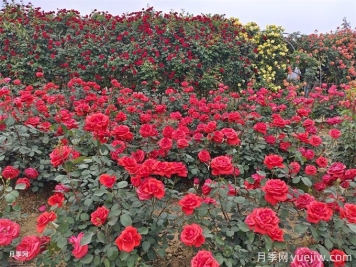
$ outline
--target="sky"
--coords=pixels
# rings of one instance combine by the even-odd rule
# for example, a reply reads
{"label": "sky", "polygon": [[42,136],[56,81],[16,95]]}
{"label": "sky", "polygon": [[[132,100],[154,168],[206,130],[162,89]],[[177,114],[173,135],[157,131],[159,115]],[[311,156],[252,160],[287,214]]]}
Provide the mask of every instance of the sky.
{"label": "sky", "polygon": [[[344,16],[351,25],[353,29],[356,27],[356,0],[32,0],[31,3],[36,7],[40,7],[46,11],[57,11],[57,9],[74,9],[78,11],[83,15],[90,14],[95,8],[99,11],[107,11],[111,14],[116,15],[120,15],[127,12],[134,12],[139,11],[148,5],[153,6],[155,10],[159,11],[168,12],[172,10],[179,12],[183,9],[187,12],[194,15],[203,14],[224,14],[228,18],[232,17],[237,18],[243,23],[251,22],[255,22],[263,29],[268,25],[278,25],[284,28],[286,33],[299,32],[306,34],[314,33],[315,29],[320,33],[335,31],[337,27],[341,25]],[[22,0],[27,5],[27,0]]]}

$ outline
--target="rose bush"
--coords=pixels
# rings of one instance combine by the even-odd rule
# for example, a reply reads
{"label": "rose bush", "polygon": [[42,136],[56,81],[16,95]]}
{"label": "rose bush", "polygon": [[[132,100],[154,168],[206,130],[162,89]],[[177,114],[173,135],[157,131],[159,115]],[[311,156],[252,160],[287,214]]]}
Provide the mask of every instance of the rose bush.
{"label": "rose bush", "polygon": [[[258,263],[258,251],[266,253],[271,250],[293,254],[299,247],[294,241],[296,236],[305,235],[309,241],[309,249],[328,256],[334,248],[353,256],[354,238],[353,192],[356,172],[345,165],[329,152],[339,139],[321,134],[315,121],[311,116],[316,98],[323,97],[334,100],[334,96],[324,92],[310,98],[298,98],[294,86],[274,93],[263,88],[256,92],[248,88],[239,94],[232,93],[222,84],[206,98],[200,98],[184,85],[176,91],[167,90],[166,94],[172,103],[161,108],[161,104],[142,93],[137,93],[114,82],[111,88],[95,88],[81,79],[72,79],[67,87],[72,94],[59,96],[49,83],[33,89],[33,102],[25,107],[11,104],[26,86],[2,81],[7,90],[0,108],[7,113],[2,131],[5,150],[0,152],[7,164],[1,171],[6,188],[5,198],[11,205],[17,196],[13,186],[32,189],[47,181],[58,183],[48,201],[48,209],[37,218],[37,235],[18,239],[17,233],[6,242],[5,253],[27,247],[32,254],[17,256],[16,260],[29,261],[37,257],[37,263],[50,266],[63,260],[74,266],[136,266],[151,266],[164,256],[174,234],[178,232],[183,247],[197,250],[191,265],[250,266]],[[24,151],[21,161],[11,155],[21,148],[25,137],[38,144],[45,143],[46,147],[38,147],[38,157],[33,158]],[[47,110],[47,115],[38,115],[40,124],[34,126],[25,124],[38,110]],[[342,117],[333,117],[328,120],[336,127],[343,121]],[[176,191],[178,186],[191,187],[186,193]],[[62,100],[54,104],[49,100],[53,96]],[[50,125],[45,132],[39,125],[46,123]],[[41,99],[45,99],[44,106],[35,105]],[[79,105],[92,107],[87,109],[77,109]],[[291,102],[290,108],[284,108],[286,101]],[[344,86],[338,92],[343,95]]]}
{"label": "rose bush", "polygon": [[[308,261],[301,255],[324,256],[347,254],[355,258],[356,234],[355,182],[356,170],[353,160],[355,119],[354,84],[316,87],[307,97],[299,96],[297,87],[289,85],[285,88],[256,88],[250,68],[254,51],[252,43],[240,38],[245,29],[216,16],[182,17],[172,13],[161,16],[150,9],[123,17],[94,13],[84,20],[74,12],[62,11],[53,16],[21,5],[6,5],[1,30],[4,46],[1,64],[7,68],[2,74],[14,74],[13,78],[0,77],[0,131],[1,189],[0,252],[1,265],[7,266],[10,255],[15,252],[13,261],[35,261],[38,266],[53,266],[64,261],[70,266],[154,266],[165,257],[168,248],[178,235],[183,248],[193,253],[190,266],[287,266],[314,266],[352,264],[349,260],[336,262]],[[44,189],[54,190],[36,221],[37,235],[21,236],[21,229],[16,221],[21,208],[15,203],[21,189],[39,192]],[[273,251],[297,256],[290,262],[259,261],[259,252],[267,254]],[[28,63],[20,54],[30,56],[31,70],[8,62],[9,58]],[[38,45],[37,50],[21,45],[29,31]],[[43,25],[22,31],[30,21],[26,15],[32,13]],[[272,43],[258,35],[265,48],[272,47]],[[8,38],[11,25],[18,34]],[[208,50],[215,61],[204,57]],[[120,41],[120,48],[107,40]],[[66,28],[65,36],[55,35]],[[326,123],[318,123],[323,115]],[[192,27],[203,33],[195,33]],[[348,154],[342,154],[342,146]],[[227,58],[235,63],[226,63]]]}

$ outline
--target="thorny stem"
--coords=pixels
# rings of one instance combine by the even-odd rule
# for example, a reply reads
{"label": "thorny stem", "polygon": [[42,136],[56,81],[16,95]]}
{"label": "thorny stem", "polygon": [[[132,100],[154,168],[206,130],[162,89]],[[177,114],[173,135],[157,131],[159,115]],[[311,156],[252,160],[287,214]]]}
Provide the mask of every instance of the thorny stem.
{"label": "thorny stem", "polygon": [[[227,223],[228,221],[229,223],[229,218],[226,213],[223,207],[223,202],[221,198],[221,194],[219,193],[218,195],[219,199],[222,212]],[[220,184],[220,180],[218,180],[218,187],[221,188]]]}

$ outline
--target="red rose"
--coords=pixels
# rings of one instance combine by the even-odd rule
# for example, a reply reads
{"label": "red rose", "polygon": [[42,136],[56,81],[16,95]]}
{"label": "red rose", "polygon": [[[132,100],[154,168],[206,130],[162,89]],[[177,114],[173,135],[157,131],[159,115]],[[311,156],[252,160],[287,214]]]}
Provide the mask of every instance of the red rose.
{"label": "red rose", "polygon": [[343,180],[353,180],[356,176],[356,169],[349,169],[345,171],[343,178]]}
{"label": "red rose", "polygon": [[55,148],[50,155],[51,163],[54,167],[56,167],[62,164],[68,159],[71,154],[72,150],[73,149],[67,146],[60,146],[56,148]]}
{"label": "red rose", "polygon": [[313,185],[313,186],[316,191],[323,191],[326,187],[325,183],[321,182],[318,182]]}
{"label": "red rose", "polygon": [[307,221],[313,223],[317,223],[322,220],[325,221],[329,221],[331,218],[333,214],[333,211],[329,208],[327,204],[322,202],[316,201],[312,201],[307,207]]}
{"label": "red rose", "polygon": [[320,146],[322,144],[322,140],[319,136],[315,135],[314,135],[310,137],[309,140],[309,144],[315,147]]}
{"label": "red rose", "polygon": [[139,199],[142,200],[147,200],[153,198],[151,197],[156,197],[157,199],[161,199],[163,198],[165,194],[165,190],[163,182],[160,181],[154,178],[148,177],[143,180],[138,187],[136,191]]}
{"label": "red rose", "polygon": [[211,157],[209,151],[205,150],[201,150],[198,154],[198,157],[200,161],[205,163],[210,161],[211,159]]}
{"label": "red rose", "polygon": [[136,160],[136,159],[132,157],[124,156],[118,160],[118,164],[124,167],[126,171],[130,174],[135,174],[137,172],[139,165]]}
{"label": "red rose", "polygon": [[330,137],[334,138],[332,139],[337,139],[341,136],[341,132],[337,129],[331,129],[329,132]]}
{"label": "red rose", "polygon": [[87,254],[89,246],[87,245],[80,245],[82,239],[84,235],[84,233],[79,233],[77,237],[75,236],[71,236],[69,239],[69,244],[70,242],[73,246],[74,247],[72,253],[74,257],[78,259],[82,258]]}
{"label": "red rose", "polygon": [[341,267],[346,266],[346,261],[348,260],[348,256],[344,251],[336,249],[335,249],[330,252],[330,260],[334,263],[334,267]]}
{"label": "red rose", "polygon": [[276,143],[276,139],[277,140],[275,136],[271,135],[267,136],[264,137],[264,138],[266,142],[266,143],[271,144],[271,145]]}
{"label": "red rose", "polygon": [[263,234],[268,234],[268,232],[278,227],[279,219],[276,215],[276,214],[272,209],[268,208],[256,208],[246,217],[245,222],[249,228],[256,233]]}
{"label": "red rose", "polygon": [[10,245],[13,240],[14,239],[18,237],[20,233],[20,225],[8,219],[2,218],[0,220],[0,247]]}
{"label": "red rose", "polygon": [[266,182],[266,183],[262,189],[265,193],[265,200],[270,203],[270,204],[275,205],[279,202],[283,202],[283,201],[287,200],[287,194],[289,190],[288,186],[287,185],[283,180],[275,179],[271,179]]}
{"label": "red rose", "polygon": [[283,230],[278,227],[274,227],[276,228],[269,229],[267,232],[268,235],[273,241],[277,241],[282,242],[284,241],[284,237],[283,236],[284,234]]}
{"label": "red rose", "polygon": [[224,139],[224,134],[220,131],[216,131],[213,133],[208,135],[208,139],[210,140],[211,138],[214,142],[218,143],[222,143]]}
{"label": "red rose", "polygon": [[161,149],[166,150],[170,150],[172,148],[173,144],[172,139],[168,138],[164,138],[166,137],[162,138],[158,143],[158,145],[159,145]]}
{"label": "red rose", "polygon": [[267,131],[267,127],[266,123],[262,122],[257,122],[259,123],[256,123],[253,127],[254,130],[263,134],[266,135]]}
{"label": "red rose", "polygon": [[219,156],[212,159],[210,166],[212,170],[212,174],[215,175],[229,175],[234,173],[234,167],[233,167],[231,158],[227,156]]}
{"label": "red rose", "polygon": [[31,179],[35,179],[37,178],[39,174],[37,170],[33,168],[28,168],[26,169],[25,169],[24,173],[27,177],[27,178]]}
{"label": "red rose", "polygon": [[328,165],[328,161],[327,158],[321,156],[317,158],[315,162],[316,162],[316,163],[319,167],[324,168]]}
{"label": "red rose", "polygon": [[315,124],[315,122],[314,121],[310,119],[306,119],[303,123],[304,124],[302,124],[304,128],[311,127],[309,126],[314,126]]}
{"label": "red rose", "polygon": [[58,207],[62,207],[64,200],[65,199],[63,193],[58,192],[53,195],[54,196],[49,197],[48,202],[49,205],[52,206],[58,205]]}
{"label": "red rose", "polygon": [[122,122],[126,120],[127,118],[126,114],[123,112],[121,111],[117,113],[115,119],[115,121],[120,122]]}
{"label": "red rose", "polygon": [[328,174],[326,174],[322,176],[322,181],[325,185],[330,186],[337,180],[337,177],[334,177]]}
{"label": "red rose", "polygon": [[153,125],[147,124],[143,124],[140,128],[139,132],[142,137],[145,138],[153,136],[155,136],[157,132],[154,127]]}
{"label": "red rose", "polygon": [[299,163],[297,162],[292,162],[289,164],[290,168],[290,173],[293,174],[297,174],[300,170],[301,167]]}
{"label": "red rose", "polygon": [[136,187],[137,187],[141,184],[142,178],[139,176],[131,176],[130,179],[132,185]]}
{"label": "red rose", "polygon": [[328,174],[332,176],[337,179],[338,178],[342,179],[344,175],[346,167],[343,163],[339,162],[336,162],[332,164],[327,171],[327,175]]}
{"label": "red rose", "polygon": [[21,172],[17,169],[11,166],[6,166],[2,171],[1,175],[2,175],[3,178],[8,179],[12,179],[17,177],[20,173]]}
{"label": "red rose", "polygon": [[304,171],[306,175],[308,175],[313,176],[317,174],[317,168],[315,166],[311,165],[308,165],[306,166]]}
{"label": "red rose", "polygon": [[[170,162],[170,167],[172,175],[173,174],[175,174],[180,177],[186,177],[188,176],[188,172],[187,168],[184,164],[183,162]],[[168,177],[171,177],[169,176],[165,175]]]}
{"label": "red rose", "polygon": [[15,79],[13,82],[14,85],[18,85],[22,83],[21,82],[19,79]]}
{"label": "red rose", "polygon": [[85,124],[84,129],[87,131],[93,132],[106,131],[109,124],[109,117],[104,114],[100,113],[94,113],[96,114],[88,115],[85,120]]}
{"label": "red rose", "polygon": [[43,72],[36,72],[36,77],[38,78],[42,78],[43,76]]}
{"label": "red rose", "polygon": [[225,136],[228,144],[231,145],[238,145],[240,144],[240,140],[238,136],[238,135],[234,129],[230,128],[223,128],[221,131]]}
{"label": "red rose", "polygon": [[138,163],[142,163],[145,159],[145,152],[142,150],[138,150],[136,151],[131,153],[131,156],[135,158]]}
{"label": "red rose", "polygon": [[37,219],[37,231],[38,233],[42,233],[48,224],[50,222],[54,221],[57,217],[54,211],[49,212],[45,211],[45,212],[39,215]]}
{"label": "red rose", "polygon": [[100,207],[98,207],[91,215],[91,221],[95,226],[99,227],[105,223],[108,217],[110,211],[104,206]]}
{"label": "red rose", "polygon": [[33,259],[40,253],[41,247],[41,238],[37,236],[27,236],[22,239],[20,243],[16,248],[15,256],[13,257],[17,260],[22,261],[29,261]]}
{"label": "red rose", "polygon": [[287,142],[280,142],[280,146],[279,144],[280,149],[284,151],[288,151],[288,150],[291,145],[291,143]]}
{"label": "red rose", "polygon": [[140,234],[137,231],[137,229],[131,226],[127,226],[120,235],[115,241],[115,243],[119,249],[120,251],[124,251],[129,253],[136,247],[140,245],[140,242],[142,238]]}
{"label": "red rose", "polygon": [[202,201],[200,197],[194,194],[190,193],[186,195],[177,203],[181,206],[183,212],[187,215],[189,215],[193,214],[194,210],[199,207],[200,207]]}
{"label": "red rose", "polygon": [[163,136],[166,138],[172,138],[172,134],[174,130],[174,128],[172,126],[168,125],[169,126],[165,126],[162,131]]}
{"label": "red rose", "polygon": [[340,209],[340,217],[342,218],[346,218],[346,219],[349,223],[353,223],[356,224],[356,205],[354,204],[346,203],[343,208]]}
{"label": "red rose", "polygon": [[299,267],[303,266],[308,267],[324,267],[324,263],[323,262],[322,257],[318,252],[308,249],[310,248],[305,247],[301,247],[296,250],[291,264],[290,267]]}
{"label": "red rose", "polygon": [[204,130],[206,134],[207,133],[211,133],[215,131],[217,126],[217,122],[215,121],[211,121],[207,123]]}
{"label": "red rose", "polygon": [[283,158],[280,156],[274,154],[270,154],[264,157],[264,163],[269,170],[270,168],[270,170],[276,167],[281,168],[283,168],[284,167],[283,162]]}
{"label": "red rose", "polygon": [[315,200],[314,197],[306,193],[303,194],[298,196],[298,197],[295,201],[294,199],[294,203],[297,209],[305,209],[311,202]]}
{"label": "red rose", "polygon": [[177,147],[180,148],[184,148],[189,147],[189,144],[187,140],[185,139],[178,139],[177,142]]}
{"label": "red rose", "polygon": [[124,125],[118,125],[120,126],[116,126],[111,132],[111,136],[112,134],[117,140],[126,141],[132,141],[134,134],[130,132],[130,128],[128,126]]}
{"label": "red rose", "polygon": [[212,189],[211,188],[208,184],[204,184],[201,188],[203,194],[205,195],[209,195]]}
{"label": "red rose", "polygon": [[26,190],[31,187],[29,186],[31,185],[29,179],[25,178],[20,178],[16,181],[16,185],[21,184],[25,185],[25,189],[23,190]]}
{"label": "red rose", "polygon": [[156,161],[152,167],[151,174],[162,176],[165,176],[170,177],[172,174],[170,169],[170,165],[171,166],[169,162],[166,162]]}
{"label": "red rose", "polygon": [[103,174],[99,176],[99,180],[101,184],[108,188],[112,188],[116,181],[116,177],[114,176],[115,175],[111,176],[108,174]]}
{"label": "red rose", "polygon": [[211,252],[203,250],[202,250],[198,252],[197,255],[192,258],[191,263],[191,267],[218,267],[220,266],[218,262],[216,261]]}
{"label": "red rose", "polygon": [[190,246],[200,247],[205,242],[205,238],[203,234],[203,229],[197,224],[192,224],[190,225],[186,225],[183,229],[180,236],[180,239],[185,245]]}

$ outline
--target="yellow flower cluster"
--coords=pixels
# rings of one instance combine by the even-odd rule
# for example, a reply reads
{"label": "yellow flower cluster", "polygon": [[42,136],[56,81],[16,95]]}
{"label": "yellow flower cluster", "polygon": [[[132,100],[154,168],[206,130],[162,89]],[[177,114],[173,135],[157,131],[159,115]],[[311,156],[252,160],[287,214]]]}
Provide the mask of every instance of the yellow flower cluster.
{"label": "yellow flower cluster", "polygon": [[[267,25],[265,30],[261,30],[259,26],[255,22],[250,22],[244,25],[237,19],[233,19],[236,26],[243,26],[246,31],[245,33],[240,32],[238,38],[243,38],[246,40],[248,40],[256,45],[258,50],[256,65],[259,71],[259,74],[262,81],[261,85],[273,90],[278,90],[279,88],[273,84],[275,80],[278,73],[282,74],[286,72],[286,66],[284,57],[288,54],[288,48],[286,43],[283,39],[283,34],[284,30],[282,27],[274,25]],[[248,39],[248,36],[252,37],[252,39]]]}

